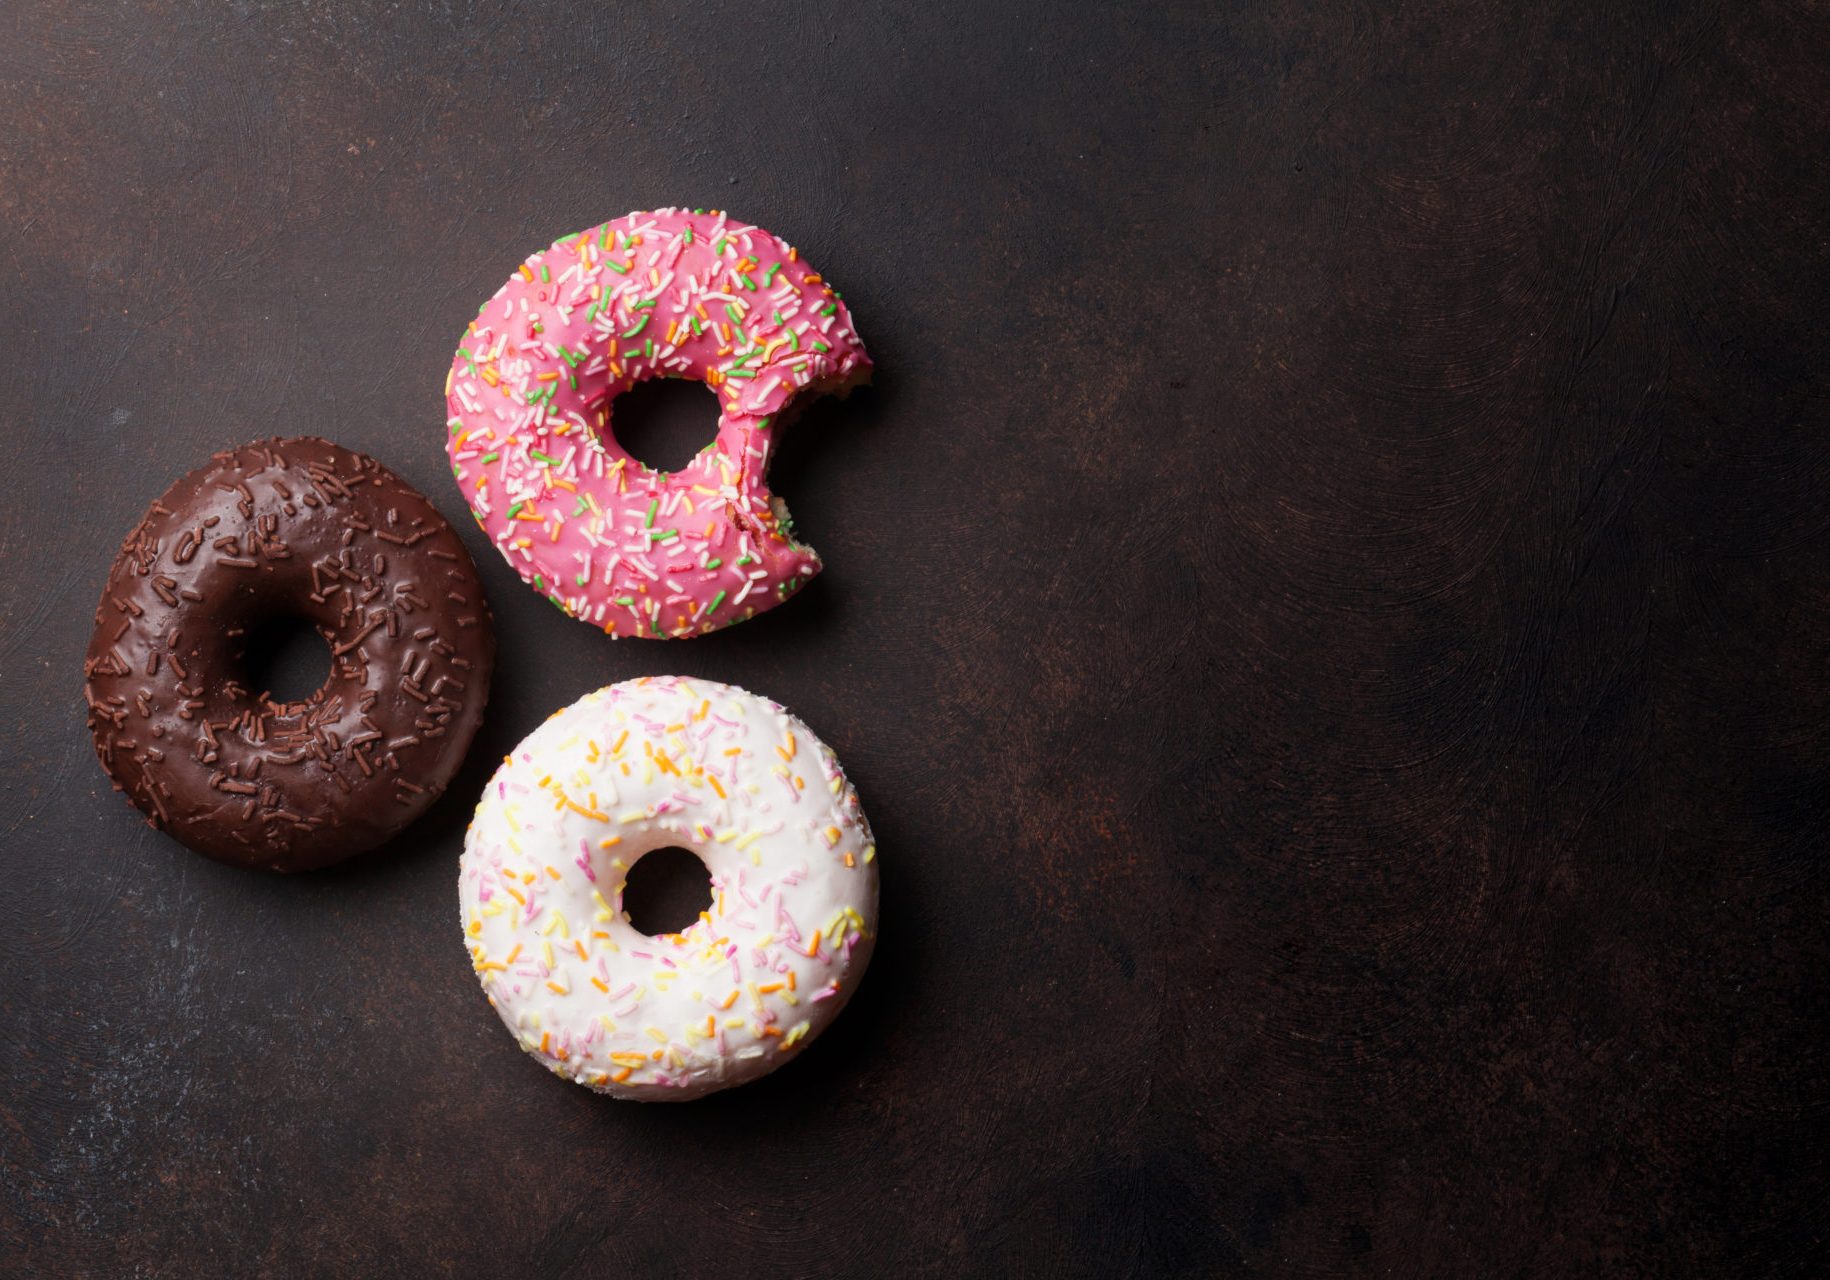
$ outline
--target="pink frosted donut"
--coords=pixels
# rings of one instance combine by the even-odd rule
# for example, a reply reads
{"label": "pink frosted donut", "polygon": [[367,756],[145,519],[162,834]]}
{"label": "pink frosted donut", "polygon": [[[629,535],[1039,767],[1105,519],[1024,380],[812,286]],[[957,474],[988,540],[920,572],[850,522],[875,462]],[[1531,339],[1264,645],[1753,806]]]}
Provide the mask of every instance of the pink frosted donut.
{"label": "pink frosted donut", "polygon": [[[788,511],[765,484],[775,436],[786,415],[823,393],[845,394],[869,379],[871,364],[840,297],[779,237],[716,212],[666,209],[639,213],[566,237],[528,259],[478,314],[460,344],[447,382],[449,459],[478,522],[520,574],[567,613],[617,636],[680,637],[714,630],[771,608],[803,585],[822,567],[816,552],[793,539]],[[679,472],[657,472],[626,453],[610,434],[611,403],[623,390],[656,376],[699,379],[716,393],[721,407],[717,438]]]}

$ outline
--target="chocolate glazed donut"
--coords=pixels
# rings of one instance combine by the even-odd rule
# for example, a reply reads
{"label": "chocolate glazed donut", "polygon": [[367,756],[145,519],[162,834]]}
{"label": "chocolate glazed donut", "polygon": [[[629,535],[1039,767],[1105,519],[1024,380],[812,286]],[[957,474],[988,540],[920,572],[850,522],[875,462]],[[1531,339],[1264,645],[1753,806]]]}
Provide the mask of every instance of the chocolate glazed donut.
{"label": "chocolate glazed donut", "polygon": [[[490,614],[474,566],[456,534],[426,499],[377,462],[317,438],[256,443],[223,453],[173,484],[126,539],[101,598],[85,668],[89,723],[102,764],[114,783],[151,821],[200,853],[230,864],[289,872],[321,867],[374,847],[421,815],[450,783],[481,721],[495,656]],[[314,626],[331,648],[331,673],[322,687],[302,701],[278,702],[247,686],[247,639],[261,623],[290,616]]]}

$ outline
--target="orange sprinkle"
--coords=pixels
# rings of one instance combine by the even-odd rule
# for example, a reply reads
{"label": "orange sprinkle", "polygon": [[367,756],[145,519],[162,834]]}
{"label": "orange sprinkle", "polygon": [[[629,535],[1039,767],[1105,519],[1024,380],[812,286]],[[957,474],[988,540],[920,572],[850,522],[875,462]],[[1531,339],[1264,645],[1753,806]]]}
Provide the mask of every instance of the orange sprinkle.
{"label": "orange sprinkle", "polygon": [[550,1032],[543,1032],[540,1043],[540,1048],[543,1053],[550,1052]]}
{"label": "orange sprinkle", "polygon": [[721,799],[727,798],[726,793],[719,782],[716,776],[707,774],[706,777],[712,788]]}
{"label": "orange sprinkle", "polygon": [[594,976],[589,980],[602,992],[608,995],[609,987],[600,979]]}
{"label": "orange sprinkle", "polygon": [[739,995],[739,991],[734,988],[718,1008],[725,1010],[729,1010],[737,999]]}
{"label": "orange sprinkle", "polygon": [[618,1072],[610,1076],[611,1081],[617,1083],[622,1083],[628,1080],[633,1071],[633,1067],[625,1066]]}
{"label": "orange sprinkle", "polygon": [[821,931],[816,929],[811,938],[808,946],[804,954],[811,956],[817,955],[821,938]]}
{"label": "orange sprinkle", "polygon": [[779,1028],[772,1026],[764,1026],[761,1031],[761,1035],[779,1037],[783,1034]]}
{"label": "orange sprinkle", "polygon": [[588,960],[588,956],[582,941],[578,939],[574,939],[574,945],[578,955],[581,960]]}

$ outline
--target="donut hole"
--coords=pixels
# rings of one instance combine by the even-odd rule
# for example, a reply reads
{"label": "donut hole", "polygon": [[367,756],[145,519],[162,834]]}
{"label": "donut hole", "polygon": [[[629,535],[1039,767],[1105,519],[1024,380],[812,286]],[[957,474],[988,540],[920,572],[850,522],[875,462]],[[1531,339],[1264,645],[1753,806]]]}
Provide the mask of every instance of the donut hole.
{"label": "donut hole", "polygon": [[710,872],[697,855],[680,847],[663,847],[643,855],[629,868],[622,899],[625,916],[634,929],[648,936],[677,933],[691,925],[711,904]]}
{"label": "donut hole", "polygon": [[300,616],[282,615],[262,620],[243,631],[242,672],[247,689],[277,705],[306,701],[326,684],[331,673],[332,655],[327,641],[314,625]]}
{"label": "donut hole", "polygon": [[652,470],[664,472],[680,471],[717,436],[718,400],[702,382],[656,376],[615,397],[610,406],[610,432],[622,450]]}

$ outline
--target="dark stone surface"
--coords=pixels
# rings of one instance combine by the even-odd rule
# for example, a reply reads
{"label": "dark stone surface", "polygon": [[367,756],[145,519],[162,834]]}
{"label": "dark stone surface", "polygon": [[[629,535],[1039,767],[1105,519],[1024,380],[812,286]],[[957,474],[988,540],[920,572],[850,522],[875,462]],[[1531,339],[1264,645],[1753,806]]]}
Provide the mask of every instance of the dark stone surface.
{"label": "dark stone surface", "polygon": [[[1823,373],[1830,43],[1822,12],[1785,3],[1008,4],[750,6],[192,4],[141,8],[61,0],[0,8],[0,1268],[10,1275],[1806,1275],[1826,1251],[1826,819],[1830,817],[1830,404]],[[800,423],[776,476],[828,571],[804,596],[753,622],[691,642],[609,642],[542,603],[468,527],[498,620],[501,660],[487,724],[451,795],[386,851],[333,872],[286,880],[215,866],[151,831],[108,788],[83,728],[81,657],[113,551],[152,497],[215,448],[275,434],[322,434],[376,456],[461,518],[441,450],[440,383],[465,320],[526,251],[602,217],[667,203],[724,207],[787,236],[842,288],[879,365],[875,388]],[[859,786],[883,847],[883,945],[856,1002],[808,1056],[764,1083],[679,1109],[617,1104],[550,1078],[517,1051],[478,992],[458,934],[454,869],[469,802],[497,757],[548,713],[599,683],[664,670],[734,681],[787,703],[833,745]]]}

